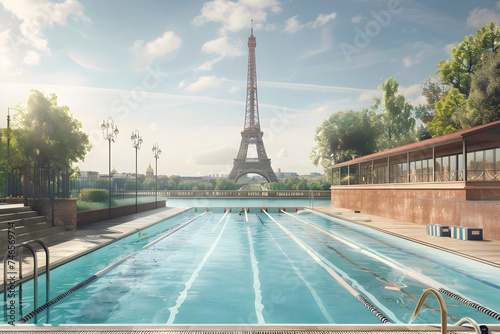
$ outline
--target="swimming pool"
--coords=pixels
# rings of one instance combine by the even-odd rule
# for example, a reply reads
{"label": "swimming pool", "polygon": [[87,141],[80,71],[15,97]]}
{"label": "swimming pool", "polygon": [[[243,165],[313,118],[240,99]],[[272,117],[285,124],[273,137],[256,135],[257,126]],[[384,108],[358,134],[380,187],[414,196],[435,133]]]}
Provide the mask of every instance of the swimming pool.
{"label": "swimming pool", "polygon": [[[193,210],[165,221],[55,269],[51,273],[51,299],[121,259],[130,256],[127,260],[37,315],[37,324],[242,324],[380,324],[384,318],[393,323],[407,323],[423,290],[434,284],[492,310],[499,310],[500,269],[454,255],[334,218],[307,211],[266,213],[254,207],[248,213],[239,209],[224,212],[222,208],[202,212]],[[445,295],[450,323],[467,316],[481,323],[499,324],[498,320]],[[416,323],[439,323],[438,304],[429,298]],[[32,282],[24,285],[23,317],[33,309]],[[40,288],[39,299],[45,300],[44,292]],[[34,316],[27,322],[36,323]]]}

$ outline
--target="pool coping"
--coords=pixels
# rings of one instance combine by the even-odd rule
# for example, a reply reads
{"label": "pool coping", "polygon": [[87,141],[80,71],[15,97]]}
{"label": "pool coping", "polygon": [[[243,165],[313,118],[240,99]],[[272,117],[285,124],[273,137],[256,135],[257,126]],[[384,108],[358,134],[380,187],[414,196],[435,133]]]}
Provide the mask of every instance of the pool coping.
{"label": "pool coping", "polygon": [[[324,333],[330,334],[365,333],[369,332],[374,333],[432,333],[441,332],[441,326],[438,324],[414,324],[410,325],[400,324],[383,324],[361,325],[353,324],[331,325],[272,324],[268,325],[253,325],[249,324],[235,325],[147,325],[140,324],[121,325],[76,325],[49,326],[23,325],[0,325],[0,332],[5,333],[31,333],[35,332],[46,333],[103,333],[112,333],[117,334],[124,333],[194,333],[213,334],[234,333],[245,334],[258,333],[281,334],[296,333],[319,334]],[[448,333],[452,332],[457,333],[471,333],[475,332],[473,328],[464,326],[448,325]],[[486,324],[491,333],[500,333],[500,325],[492,324]]]}

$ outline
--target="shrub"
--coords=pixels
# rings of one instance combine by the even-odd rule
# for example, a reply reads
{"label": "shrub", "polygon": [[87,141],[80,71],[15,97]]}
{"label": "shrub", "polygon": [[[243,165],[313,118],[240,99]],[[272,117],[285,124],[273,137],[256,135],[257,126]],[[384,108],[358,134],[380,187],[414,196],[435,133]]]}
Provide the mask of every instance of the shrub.
{"label": "shrub", "polygon": [[109,197],[109,191],[105,189],[82,189],[79,196],[79,200],[85,202],[104,202],[108,201]]}

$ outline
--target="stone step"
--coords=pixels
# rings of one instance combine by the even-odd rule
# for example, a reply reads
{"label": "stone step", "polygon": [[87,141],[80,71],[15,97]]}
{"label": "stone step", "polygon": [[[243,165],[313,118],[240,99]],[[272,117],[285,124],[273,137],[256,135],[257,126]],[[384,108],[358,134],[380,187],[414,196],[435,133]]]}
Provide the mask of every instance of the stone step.
{"label": "stone step", "polygon": [[38,222],[30,224],[24,225],[17,225],[15,229],[10,228],[8,227],[4,228],[0,228],[0,237],[4,237],[8,235],[8,230],[14,231],[15,234],[22,234],[34,231],[48,228],[52,227],[50,222],[45,221],[44,217],[35,217],[37,221]]}
{"label": "stone step", "polygon": [[14,222],[17,229],[18,228],[22,226],[27,226],[40,223],[46,221],[46,218],[43,216],[32,216],[34,217],[30,217],[22,219],[17,219],[8,221],[0,222],[0,229],[8,229],[9,225],[9,222]]}
{"label": "stone step", "polygon": [[38,215],[39,214],[35,211],[31,210],[27,211],[22,211],[18,212],[4,213],[0,212],[0,223],[2,222],[20,219],[25,218],[33,217]]}
{"label": "stone step", "polygon": [[[74,235],[74,231],[66,231],[64,227],[60,226],[57,226],[31,232],[16,235],[15,244],[21,244],[33,240],[40,240],[46,243],[46,244],[53,243],[66,238],[72,235]],[[9,243],[7,237],[0,237],[0,258],[4,256],[7,250]]]}
{"label": "stone step", "polygon": [[13,205],[0,205],[0,214],[15,213],[17,212],[32,211],[31,207],[27,206]]}

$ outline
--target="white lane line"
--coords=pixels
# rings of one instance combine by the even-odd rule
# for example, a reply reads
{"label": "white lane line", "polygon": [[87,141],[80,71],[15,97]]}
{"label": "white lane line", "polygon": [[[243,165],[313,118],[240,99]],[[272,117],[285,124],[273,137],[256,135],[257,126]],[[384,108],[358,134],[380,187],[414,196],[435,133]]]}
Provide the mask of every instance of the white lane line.
{"label": "white lane line", "polygon": [[188,292],[192,286],[193,282],[197,279],[199,273],[210,256],[217,245],[224,231],[229,220],[229,216],[228,216],[218,236],[211,247],[209,251],[207,252],[202,260],[194,271],[189,279],[185,284],[185,288],[180,294],[176,302],[176,305],[170,308],[169,307],[170,313],[167,324],[171,324],[175,321],[175,317],[178,313],[181,306],[187,297]]}
{"label": "white lane line", "polygon": [[224,218],[228,214],[229,210],[228,211],[227,210],[223,216],[216,225],[213,229],[212,231],[213,231],[217,228],[220,223]]}
{"label": "white lane line", "polygon": [[262,311],[263,311],[264,307],[262,303],[262,296],[260,288],[261,284],[259,279],[259,275],[258,262],[256,258],[254,249],[253,242],[249,226],[246,223],[247,227],[247,232],[249,241],[250,253],[251,262],[252,266],[254,283],[253,285],[255,296],[255,308],[257,316],[258,324],[265,324],[265,322]]}
{"label": "white lane line", "polygon": [[291,259],[282,248],[274,237],[269,230],[265,228],[269,235],[276,245],[287,259],[293,269],[297,275],[304,283],[309,290],[325,318],[331,325],[337,323],[330,315],[326,309],[320,297],[317,293],[313,286],[304,277]]}
{"label": "white lane line", "polygon": [[[275,223],[290,237],[309,255],[322,267],[342,286],[356,298],[358,299],[358,296],[361,296],[359,292],[358,292],[343,279],[335,270],[335,266],[329,266],[326,262],[321,259],[319,254],[318,254],[312,250],[301,241],[292,233],[275,220],[273,217],[266,212],[263,212]],[[331,262],[328,261],[330,265],[332,265]],[[374,300],[379,304],[378,300]],[[372,313],[374,313],[372,309]]]}

